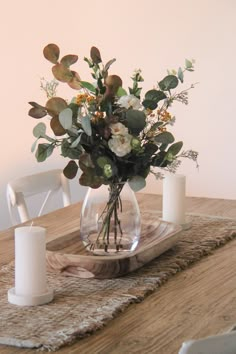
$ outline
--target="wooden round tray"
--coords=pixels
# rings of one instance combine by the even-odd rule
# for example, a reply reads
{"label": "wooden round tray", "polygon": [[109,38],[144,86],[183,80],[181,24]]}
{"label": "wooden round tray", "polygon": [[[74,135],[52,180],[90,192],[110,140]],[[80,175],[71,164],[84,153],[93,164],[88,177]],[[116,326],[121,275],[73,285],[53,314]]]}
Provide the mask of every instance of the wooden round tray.
{"label": "wooden round tray", "polygon": [[49,271],[56,271],[66,275],[76,276],[82,278],[110,278],[122,276],[131,272],[143,266],[173,246],[176,242],[183,227],[159,219],[157,213],[150,213],[142,214],[142,229],[140,241],[135,251],[124,253],[119,253],[111,255],[99,256],[93,255],[86,251],[80,239],[78,230],[68,235],[64,235],[48,243],[46,255],[47,261],[47,266]]}

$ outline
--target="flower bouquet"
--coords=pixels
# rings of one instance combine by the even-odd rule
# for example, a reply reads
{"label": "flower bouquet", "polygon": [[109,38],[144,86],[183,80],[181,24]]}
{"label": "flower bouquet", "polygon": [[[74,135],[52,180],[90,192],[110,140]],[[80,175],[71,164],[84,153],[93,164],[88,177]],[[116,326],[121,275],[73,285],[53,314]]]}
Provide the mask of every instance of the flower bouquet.
{"label": "flower bouquet", "polygon": [[[116,59],[111,59],[104,65],[100,52],[96,47],[91,47],[90,58],[84,58],[90,69],[93,78],[92,82],[83,81],[78,73],[70,69],[72,65],[79,59],[77,55],[65,55],[60,59],[60,48],[54,44],[48,44],[43,51],[44,57],[53,64],[52,71],[54,78],[51,82],[41,82],[41,87],[46,91],[47,101],[45,105],[41,105],[35,102],[29,102],[30,106],[29,115],[37,120],[50,116],[50,129],[53,134],[46,134],[47,125],[41,122],[36,125],[33,131],[36,140],[32,147],[32,151],[36,150],[37,161],[42,162],[50,156],[59,147],[62,157],[69,159],[63,171],[66,177],[70,179],[75,177],[80,168],[81,172],[78,182],[82,185],[95,189],[105,185],[110,193],[104,209],[97,217],[99,221],[96,238],[87,236],[86,246],[92,251],[100,240],[104,252],[109,252],[109,245],[114,244],[116,253],[124,249],[123,241],[124,237],[123,227],[120,216],[122,212],[122,202],[121,193],[126,183],[135,193],[145,187],[147,175],[152,174],[161,179],[163,169],[174,173],[181,162],[181,158],[189,158],[197,162],[197,153],[191,150],[182,151],[183,141],[176,141],[169,129],[175,122],[175,118],[168,109],[177,101],[188,104],[188,91],[195,85],[176,93],[176,88],[184,82],[184,73],[194,71],[193,61],[186,60],[183,68],[170,72],[151,89],[142,96],[140,84],[143,80],[141,70],[135,70],[131,78],[132,85],[126,91],[122,86],[122,79],[117,75],[109,75],[109,69]],[[56,96],[56,89],[59,81],[65,83],[75,90],[75,94],[70,101]]]}

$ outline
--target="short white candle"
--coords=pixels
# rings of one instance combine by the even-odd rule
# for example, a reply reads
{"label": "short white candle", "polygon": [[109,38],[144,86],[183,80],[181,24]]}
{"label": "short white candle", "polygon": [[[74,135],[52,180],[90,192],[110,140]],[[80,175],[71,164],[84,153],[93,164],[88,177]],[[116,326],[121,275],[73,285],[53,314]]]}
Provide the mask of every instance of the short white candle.
{"label": "short white candle", "polygon": [[170,175],[166,175],[163,181],[163,211],[162,220],[178,224],[185,224],[185,193],[186,179],[184,175],[172,174],[168,174]]}
{"label": "short white candle", "polygon": [[24,227],[20,227],[15,229],[15,294],[18,295],[28,296],[33,295],[38,295],[42,294],[46,292],[46,231],[44,228],[36,226],[26,226]]}

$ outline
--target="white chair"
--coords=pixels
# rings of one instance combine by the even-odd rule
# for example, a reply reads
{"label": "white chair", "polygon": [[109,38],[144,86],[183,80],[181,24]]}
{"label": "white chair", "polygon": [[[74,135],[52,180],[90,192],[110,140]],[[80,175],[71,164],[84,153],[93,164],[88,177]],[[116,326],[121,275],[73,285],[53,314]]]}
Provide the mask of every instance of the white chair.
{"label": "white chair", "polygon": [[231,331],[233,332],[229,332],[196,340],[190,340],[183,343],[180,349],[179,354],[236,354],[236,331]]}
{"label": "white chair", "polygon": [[7,200],[9,212],[13,226],[18,223],[15,213],[17,209],[21,223],[31,219],[26,203],[25,199],[31,196],[43,193],[47,193],[40,210],[39,214],[42,214],[42,212],[49,199],[60,189],[62,193],[63,206],[67,206],[71,204],[71,199],[70,192],[69,183],[67,179],[63,174],[62,170],[58,169],[48,171],[39,173],[32,175],[27,176],[10,181],[7,185]]}

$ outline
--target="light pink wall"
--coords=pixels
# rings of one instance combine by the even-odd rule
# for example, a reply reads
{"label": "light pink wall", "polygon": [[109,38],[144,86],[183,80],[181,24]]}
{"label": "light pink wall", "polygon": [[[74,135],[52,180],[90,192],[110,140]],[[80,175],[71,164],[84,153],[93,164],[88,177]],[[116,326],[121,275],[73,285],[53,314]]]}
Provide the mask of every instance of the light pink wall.
{"label": "light pink wall", "polygon": [[[44,164],[38,164],[30,151],[33,139],[31,131],[36,122],[28,116],[28,101],[34,100],[45,104],[44,94],[39,90],[40,76],[51,80],[50,65],[42,56],[42,50],[45,45],[51,42],[57,43],[64,54],[77,53],[81,60],[74,66],[85,80],[90,79],[89,70],[82,57],[89,55],[89,50],[92,45],[99,47],[105,61],[114,57],[118,59],[111,71],[121,76],[126,87],[130,84],[130,76],[134,68],[142,68],[145,80],[144,89],[149,89],[166,74],[166,68],[176,68],[183,63],[185,58],[196,58],[196,72],[188,76],[187,83],[200,82],[190,94],[190,106],[175,106],[173,110],[177,117],[177,123],[174,131],[177,139],[183,139],[186,147],[198,150],[200,154],[199,160],[200,168],[199,173],[191,163],[184,163],[180,172],[187,174],[188,194],[194,196],[229,198],[234,199],[236,195],[234,184],[236,177],[236,170],[234,166],[236,146],[235,137],[236,126],[234,108],[235,95],[236,31],[236,0],[171,0],[167,2],[159,0],[82,1],[78,0],[64,1],[46,0],[36,1],[28,0],[14,1],[10,0],[1,6],[0,36],[1,42],[1,121],[2,125],[0,160],[1,165],[0,186],[1,209],[0,222],[0,229],[9,225],[5,199],[5,189],[7,181],[15,177],[54,167],[63,166],[65,161],[59,157],[53,157]],[[146,191],[160,193],[162,184],[150,178]],[[75,200],[79,199],[81,190],[74,181],[72,188]]]}

